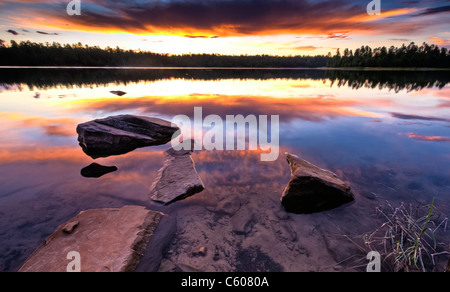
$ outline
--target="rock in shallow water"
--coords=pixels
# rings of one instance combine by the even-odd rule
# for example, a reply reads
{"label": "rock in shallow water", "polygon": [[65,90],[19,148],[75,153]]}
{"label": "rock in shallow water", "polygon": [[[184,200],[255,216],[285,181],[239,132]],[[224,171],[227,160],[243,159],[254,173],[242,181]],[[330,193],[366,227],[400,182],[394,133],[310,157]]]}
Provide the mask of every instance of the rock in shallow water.
{"label": "rock in shallow water", "polygon": [[288,212],[299,214],[311,214],[333,209],[338,207],[344,204],[352,202],[355,198],[349,185],[338,178],[337,175],[327,170],[322,169],[292,154],[286,154],[288,162],[291,168],[291,179],[282,196],[282,204]]}
{"label": "rock in shallow water", "polygon": [[121,91],[111,91],[109,92],[115,95],[120,96],[120,97],[125,95],[128,93]]}
{"label": "rock in shallow water", "polygon": [[168,205],[176,201],[182,200],[203,191],[204,189],[204,185],[195,168],[195,164],[191,156],[191,151],[184,151],[186,150],[177,151],[173,149],[170,149],[164,153],[166,157],[164,165],[159,171],[158,175],[151,189],[150,194],[152,200]]}
{"label": "rock in shallow water", "polygon": [[78,140],[84,152],[92,158],[108,157],[114,155],[122,155],[142,147],[164,145],[180,134],[178,127],[173,127],[170,122],[155,118],[143,117],[127,115],[120,115],[96,120],[81,124],[77,126]]}
{"label": "rock in shallow water", "polygon": [[[67,223],[63,224],[32,254],[19,271],[24,272],[66,272],[68,264],[72,261],[67,259],[68,252],[78,252],[81,258],[80,267],[82,272],[130,272],[135,270],[142,256],[145,252],[148,244],[158,226],[164,214],[148,210],[144,207],[138,206],[127,206],[120,209],[100,209],[84,211]],[[73,222],[78,222],[77,227],[68,234],[64,230]]]}

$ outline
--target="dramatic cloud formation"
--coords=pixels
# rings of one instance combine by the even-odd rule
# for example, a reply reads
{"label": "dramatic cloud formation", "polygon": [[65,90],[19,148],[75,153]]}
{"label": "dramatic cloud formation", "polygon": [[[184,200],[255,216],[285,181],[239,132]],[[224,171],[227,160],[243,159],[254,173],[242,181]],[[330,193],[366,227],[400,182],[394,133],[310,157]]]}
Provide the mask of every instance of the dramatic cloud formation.
{"label": "dramatic cloud formation", "polygon": [[51,9],[35,5],[34,9],[51,21],[55,27],[64,27],[68,29],[77,29],[103,31],[118,31],[138,33],[163,33],[197,37],[259,35],[266,35],[288,33],[292,34],[297,33],[327,34],[333,38],[345,38],[347,32],[356,30],[360,31],[376,29],[377,25],[373,20],[407,14],[412,11],[406,8],[400,9],[391,9],[384,11],[384,15],[370,18],[366,12],[366,3],[356,3],[343,0],[329,0],[318,2],[303,0],[256,0],[172,1],[125,1],[121,0],[108,3],[98,0],[83,3],[82,13],[81,17],[68,17],[61,12],[61,5],[54,4]]}
{"label": "dramatic cloud formation", "polygon": [[[187,53],[258,54],[290,55],[302,53],[308,55],[326,54],[340,48],[355,48],[376,41],[377,45],[392,46],[412,41],[419,43],[432,41],[441,46],[448,46],[448,39],[445,35],[450,24],[450,18],[446,17],[450,12],[447,0],[421,1],[406,1],[382,0],[382,15],[368,15],[366,7],[370,1],[344,0],[162,0],[155,1],[139,0],[128,1],[82,0],[81,16],[70,16],[65,12],[69,0],[58,0],[46,1],[38,0],[4,1],[0,0],[0,25],[11,29],[8,33],[27,31],[38,31],[36,36],[21,32],[17,40],[25,40],[24,34],[29,40],[38,42],[55,41],[51,36],[59,35],[58,42],[69,43],[87,43],[93,45],[149,50],[159,53],[181,54]],[[0,37],[5,40],[6,29]],[[144,45],[141,36],[148,40]]]}
{"label": "dramatic cloud formation", "polygon": [[276,98],[256,96],[241,96],[197,94],[175,97],[173,96],[163,99],[157,96],[150,96],[138,98],[119,99],[99,98],[101,99],[80,100],[68,102],[71,111],[78,112],[100,112],[107,114],[114,112],[133,111],[137,110],[145,115],[162,115],[175,116],[181,114],[192,116],[194,107],[198,106],[202,106],[204,116],[215,114],[224,118],[228,115],[236,115],[240,114],[247,116],[251,114],[256,115],[279,115],[282,122],[290,122],[296,119],[316,122],[320,122],[345,116],[379,117],[376,114],[369,112],[357,109],[359,102],[352,100],[340,100],[332,98],[329,96],[318,96],[287,98]]}
{"label": "dramatic cloud formation", "polygon": [[450,5],[448,6],[446,6],[434,8],[430,8],[426,9],[423,11],[413,16],[422,16],[438,14],[448,12],[450,12]]}
{"label": "dramatic cloud formation", "polygon": [[391,113],[392,117],[399,119],[408,120],[416,120],[433,121],[446,122],[450,122],[450,119],[441,118],[424,116],[413,115],[397,113]]}

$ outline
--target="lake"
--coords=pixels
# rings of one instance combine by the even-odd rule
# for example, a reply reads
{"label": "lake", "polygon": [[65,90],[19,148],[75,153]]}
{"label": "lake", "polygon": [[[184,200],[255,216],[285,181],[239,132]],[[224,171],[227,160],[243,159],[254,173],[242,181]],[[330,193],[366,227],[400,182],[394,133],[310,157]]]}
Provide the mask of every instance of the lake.
{"label": "lake", "polygon": [[[357,239],[363,234],[374,230],[384,222],[376,213],[376,207],[388,204],[431,204],[434,198],[440,221],[450,213],[450,75],[448,71],[307,70],[303,69],[276,70],[220,69],[127,69],[2,69],[0,75],[0,271],[16,271],[43,240],[61,224],[86,209],[121,207],[127,205],[142,205],[177,217],[177,232],[165,256],[166,261],[204,271],[316,271],[363,270],[365,256],[349,238]],[[197,170],[206,187],[204,192],[168,206],[162,206],[150,200],[149,191],[164,160],[163,152],[171,145],[143,148],[124,155],[98,159],[99,164],[118,167],[118,171],[96,179],[81,177],[80,170],[93,162],[78,145],[76,126],[86,121],[121,114],[143,115],[170,120],[177,115],[194,116],[194,107],[202,107],[204,116],[214,114],[224,118],[228,115],[280,115],[280,156],[275,162],[260,162],[260,151],[196,151],[193,155]],[[289,181],[290,173],[284,152],[297,155],[318,166],[332,171],[352,186],[356,196],[356,202],[331,211],[310,215],[287,214],[280,203],[281,194]],[[232,232],[232,219],[213,212],[216,205],[229,200],[253,215],[249,234],[237,235]],[[206,245],[209,251],[207,257],[192,257],[192,250]],[[450,235],[441,228],[436,235],[449,247]],[[124,91],[126,95],[118,96],[110,91]],[[261,266],[254,264],[254,258],[266,264]],[[213,261],[214,251],[222,257]]]}

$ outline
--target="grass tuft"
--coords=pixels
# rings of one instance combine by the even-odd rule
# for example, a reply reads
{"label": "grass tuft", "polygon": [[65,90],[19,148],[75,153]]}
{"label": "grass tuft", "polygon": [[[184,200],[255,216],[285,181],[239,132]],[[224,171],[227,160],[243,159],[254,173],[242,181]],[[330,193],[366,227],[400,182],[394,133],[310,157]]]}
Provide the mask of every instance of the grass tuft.
{"label": "grass tuft", "polygon": [[429,205],[424,205],[420,204],[416,207],[402,203],[395,209],[387,200],[385,206],[380,205],[376,209],[377,215],[382,217],[385,222],[377,229],[374,232],[363,235],[363,239],[366,246],[372,251],[377,251],[381,254],[385,264],[387,264],[390,270],[397,272],[421,271],[426,272],[432,269],[436,266],[436,257],[450,254],[450,253],[443,243],[439,243],[436,238],[436,233],[442,228],[446,233],[448,221],[448,217],[443,218],[436,210],[435,200]]}

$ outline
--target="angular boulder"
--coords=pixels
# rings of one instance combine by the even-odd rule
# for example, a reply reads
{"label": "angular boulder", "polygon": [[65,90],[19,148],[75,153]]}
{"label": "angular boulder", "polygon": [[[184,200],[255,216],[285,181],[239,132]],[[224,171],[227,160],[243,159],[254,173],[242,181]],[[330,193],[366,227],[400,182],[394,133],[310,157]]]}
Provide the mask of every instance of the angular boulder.
{"label": "angular boulder", "polygon": [[135,270],[147,248],[149,242],[163,217],[162,213],[152,211],[140,206],[126,206],[120,209],[100,209],[84,211],[71,220],[61,225],[29,258],[18,272],[66,272],[73,258],[67,256],[74,251],[79,254],[80,272],[131,272]]}
{"label": "angular boulder", "polygon": [[204,186],[202,181],[195,168],[195,164],[191,156],[191,151],[184,151],[186,150],[177,151],[172,148],[165,152],[166,159],[163,166],[159,171],[156,179],[151,188],[150,195],[154,201],[168,205],[174,202],[185,199],[204,190]]}
{"label": "angular boulder", "polygon": [[81,124],[77,126],[78,140],[80,145],[85,153],[94,159],[102,157],[108,157],[114,155],[122,155],[142,147],[164,145],[180,134],[179,127],[173,127],[171,123],[167,121],[155,118],[144,117],[128,115],[120,115],[96,120]]}
{"label": "angular boulder", "polygon": [[348,184],[339,179],[337,175],[327,170],[322,169],[292,154],[286,154],[288,162],[291,168],[291,179],[282,196],[282,203],[287,212],[298,214],[309,214],[316,213],[333,209],[350,202],[354,201],[355,198]]}

